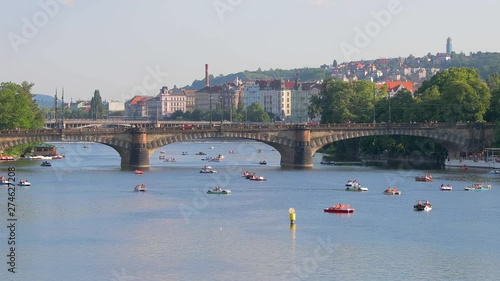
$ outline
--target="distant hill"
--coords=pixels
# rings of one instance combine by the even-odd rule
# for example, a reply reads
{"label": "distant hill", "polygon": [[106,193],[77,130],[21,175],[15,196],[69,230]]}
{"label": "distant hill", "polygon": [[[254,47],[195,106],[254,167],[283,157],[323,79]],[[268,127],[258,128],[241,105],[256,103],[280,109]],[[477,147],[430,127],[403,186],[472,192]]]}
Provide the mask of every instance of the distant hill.
{"label": "distant hill", "polygon": [[[33,99],[40,108],[45,108],[50,109],[54,108],[54,97],[52,96],[47,95],[43,94],[34,94],[33,97]],[[59,106],[61,102],[61,101],[59,99],[58,104]]]}
{"label": "distant hill", "polygon": [[[376,63],[377,69],[400,67],[401,62],[407,66],[415,68],[423,68],[438,67],[442,69],[447,69],[451,67],[473,67],[477,69],[483,79],[495,72],[500,74],[500,53],[496,52],[483,52],[471,53],[467,55],[463,53],[452,53],[451,60],[438,64],[423,59],[415,58],[412,54],[406,58],[392,58],[384,59],[385,63]],[[287,70],[281,69],[277,69],[250,71],[246,70],[241,72],[225,75],[214,76],[210,74],[210,85],[218,85],[235,81],[237,77],[243,82],[248,81],[278,79],[295,80],[298,74],[301,81],[315,81],[327,79],[331,74],[331,66],[324,65],[319,68],[303,68]],[[195,80],[190,86],[186,86],[185,89],[197,90],[202,89],[205,85],[205,78],[199,80]],[[375,60],[362,61],[365,62],[375,62]],[[430,57],[434,56],[429,53],[426,57]]]}
{"label": "distant hill", "polygon": [[[225,75],[220,75],[216,77],[210,74],[210,85],[218,85],[235,81],[237,78],[244,82],[247,81],[263,80],[276,79],[295,80],[297,76],[303,81],[325,80],[329,75],[329,70],[321,68],[302,68],[298,69],[293,69],[289,70],[277,69],[251,71],[245,70],[246,71]],[[205,85],[205,78],[199,80],[195,80],[191,85],[186,87],[186,89],[197,90],[202,89]]]}

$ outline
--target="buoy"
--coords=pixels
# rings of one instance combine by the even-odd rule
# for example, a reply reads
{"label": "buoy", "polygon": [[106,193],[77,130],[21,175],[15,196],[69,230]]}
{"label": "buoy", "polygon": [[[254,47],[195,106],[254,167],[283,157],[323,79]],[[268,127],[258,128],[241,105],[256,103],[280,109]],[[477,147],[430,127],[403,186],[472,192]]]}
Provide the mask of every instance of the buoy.
{"label": "buoy", "polygon": [[291,225],[295,224],[296,217],[295,210],[294,208],[290,208],[289,211],[289,215],[290,223]]}

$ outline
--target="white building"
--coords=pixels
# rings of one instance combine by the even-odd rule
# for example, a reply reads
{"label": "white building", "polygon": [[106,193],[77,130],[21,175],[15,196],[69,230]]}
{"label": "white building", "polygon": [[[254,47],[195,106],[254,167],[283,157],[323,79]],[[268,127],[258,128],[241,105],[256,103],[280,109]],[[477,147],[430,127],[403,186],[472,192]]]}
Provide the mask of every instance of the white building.
{"label": "white building", "polygon": [[165,85],[160,91],[158,96],[160,103],[159,105],[161,109],[160,110],[162,116],[169,116],[175,112],[178,111],[186,112],[186,96],[183,91],[179,90],[175,91],[170,90]]}
{"label": "white building", "polygon": [[256,102],[261,103],[260,93],[260,89],[259,85],[251,83],[248,83],[244,85],[243,92],[244,90],[243,104],[245,108]]}
{"label": "white building", "polygon": [[292,100],[290,121],[294,123],[300,123],[309,122],[313,121],[317,123],[320,118],[318,116],[318,120],[311,120],[308,113],[311,97],[316,96],[320,94],[322,88],[322,84],[318,82],[306,82],[304,83],[299,83],[292,91],[292,93],[291,102]]}
{"label": "white building", "polygon": [[118,101],[104,101],[105,107],[108,111],[109,112],[123,111],[125,110],[125,106],[124,102]]}
{"label": "white building", "polygon": [[287,121],[291,113],[291,99],[292,97],[291,92],[296,82],[291,81],[277,80],[259,80],[255,82],[259,87],[260,91],[260,99],[259,103],[263,106],[265,111],[273,114]]}

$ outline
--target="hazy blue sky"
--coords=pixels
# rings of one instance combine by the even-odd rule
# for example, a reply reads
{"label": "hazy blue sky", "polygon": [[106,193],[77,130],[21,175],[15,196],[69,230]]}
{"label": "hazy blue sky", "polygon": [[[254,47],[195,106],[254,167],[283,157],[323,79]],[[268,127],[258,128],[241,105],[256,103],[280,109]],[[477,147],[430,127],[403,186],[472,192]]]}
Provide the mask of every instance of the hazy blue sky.
{"label": "hazy blue sky", "polygon": [[156,95],[161,86],[184,86],[204,77],[204,63],[210,64],[210,73],[216,75],[256,69],[314,67],[331,63],[335,58],[338,62],[353,60],[414,55],[418,56],[445,51],[446,37],[452,37],[454,52],[500,51],[500,40],[497,21],[500,2],[493,0],[459,1],[403,0],[173,0],[48,0],[28,1],[0,0],[3,13],[0,19],[0,74],[1,80],[19,83],[25,80],[35,83],[34,92],[53,95],[56,88],[65,87],[65,99],[90,99],[95,89],[99,89],[103,99],[127,100],[136,94]]}

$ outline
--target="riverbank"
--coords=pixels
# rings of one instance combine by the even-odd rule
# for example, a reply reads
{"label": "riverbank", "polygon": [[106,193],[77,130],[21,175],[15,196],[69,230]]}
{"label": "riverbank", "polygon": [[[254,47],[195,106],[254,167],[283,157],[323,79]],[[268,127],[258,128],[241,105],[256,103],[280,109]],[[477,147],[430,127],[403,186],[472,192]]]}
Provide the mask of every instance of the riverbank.
{"label": "riverbank", "polygon": [[496,162],[497,161],[471,160],[449,160],[445,161],[445,167],[448,168],[472,168],[491,169],[496,169],[500,168],[500,163]]}

